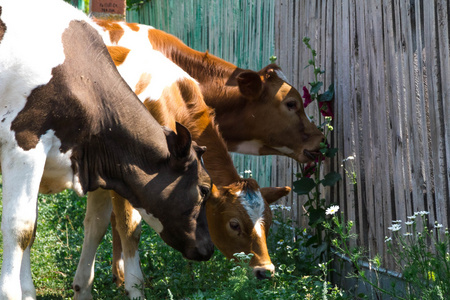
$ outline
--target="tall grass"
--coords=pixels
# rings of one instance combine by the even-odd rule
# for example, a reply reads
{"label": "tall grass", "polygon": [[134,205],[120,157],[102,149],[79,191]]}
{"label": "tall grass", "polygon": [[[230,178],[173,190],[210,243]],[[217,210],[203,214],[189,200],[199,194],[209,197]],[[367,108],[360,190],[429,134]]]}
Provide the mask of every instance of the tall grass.
{"label": "tall grass", "polygon": [[[302,233],[294,231],[287,224],[277,221],[277,231],[270,234],[269,241],[269,250],[277,270],[273,279],[261,281],[254,278],[248,265],[248,257],[242,255],[239,263],[228,261],[218,250],[208,262],[191,262],[182,258],[181,254],[164,244],[157,234],[144,224],[140,247],[142,266],[146,279],[144,292],[148,299],[325,299],[344,299],[343,293],[325,281],[325,277],[317,267],[318,263],[311,260],[311,256],[301,249],[301,240],[294,237]],[[39,299],[68,299],[73,297],[72,283],[81,251],[83,236],[83,221],[85,212],[86,198],[79,198],[71,191],[66,191],[57,195],[39,196],[39,214],[36,240],[32,249],[32,272]],[[112,281],[111,265],[112,259],[111,234],[109,230],[97,252],[93,295],[94,299],[127,299],[123,288],[117,288]],[[2,237],[0,233],[0,262],[2,259]]]}

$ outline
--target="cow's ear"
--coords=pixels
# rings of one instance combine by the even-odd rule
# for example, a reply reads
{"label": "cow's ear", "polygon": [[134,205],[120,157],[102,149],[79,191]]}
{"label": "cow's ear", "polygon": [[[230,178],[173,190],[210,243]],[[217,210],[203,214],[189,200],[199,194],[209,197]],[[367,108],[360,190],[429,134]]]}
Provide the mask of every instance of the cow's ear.
{"label": "cow's ear", "polygon": [[267,202],[268,204],[272,204],[272,203],[289,194],[291,190],[291,188],[287,186],[283,187],[269,187],[261,188],[260,191],[263,197]]}
{"label": "cow's ear", "polygon": [[253,71],[245,71],[241,73],[236,77],[238,84],[238,86],[240,91],[245,97],[254,99],[259,97],[261,95],[263,88],[263,84],[261,78],[259,74]]}
{"label": "cow's ear", "polygon": [[187,128],[180,124],[181,123],[176,122],[176,133],[169,129],[165,129],[165,132],[169,150],[171,156],[177,159],[182,159],[187,158],[190,153],[191,143],[192,145],[192,140],[191,135]]}
{"label": "cow's ear", "polygon": [[218,221],[219,220],[218,215],[220,215],[223,210],[221,204],[223,200],[223,197],[221,197],[221,193],[218,189],[216,185],[212,184],[211,188],[211,192],[210,195],[206,201],[206,211],[207,217],[209,224],[210,225]]}
{"label": "cow's ear", "polygon": [[216,185],[212,184],[210,196],[206,202],[212,205],[218,205],[220,204],[222,199],[220,196],[221,195],[219,190]]}

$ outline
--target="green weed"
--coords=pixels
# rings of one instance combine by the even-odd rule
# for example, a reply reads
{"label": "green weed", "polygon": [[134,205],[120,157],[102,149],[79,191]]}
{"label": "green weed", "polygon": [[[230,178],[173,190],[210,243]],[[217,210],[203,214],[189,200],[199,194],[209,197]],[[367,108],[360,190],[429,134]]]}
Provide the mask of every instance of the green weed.
{"label": "green weed", "polygon": [[[154,231],[144,224],[140,245],[140,252],[143,272],[146,277],[144,292],[147,299],[324,299],[345,299],[343,292],[327,282],[325,277],[317,267],[318,263],[311,261],[307,250],[303,249],[301,239],[294,237],[303,235],[299,229],[295,230],[288,224],[276,219],[276,224],[269,237],[269,250],[276,268],[276,275],[270,280],[256,280],[248,264],[250,257],[239,253],[235,261],[229,261],[217,250],[209,262],[193,262],[183,259],[180,253],[167,246]],[[83,236],[83,221],[85,213],[86,197],[80,198],[72,191],[66,191],[57,195],[39,196],[39,214],[36,240],[32,248],[32,272],[39,299],[68,299],[73,297],[72,283],[81,251]],[[94,299],[127,299],[123,288],[117,288],[112,281],[111,264],[112,260],[111,233],[108,231],[97,252],[93,293]],[[0,233],[0,263],[2,259],[2,237]]]}

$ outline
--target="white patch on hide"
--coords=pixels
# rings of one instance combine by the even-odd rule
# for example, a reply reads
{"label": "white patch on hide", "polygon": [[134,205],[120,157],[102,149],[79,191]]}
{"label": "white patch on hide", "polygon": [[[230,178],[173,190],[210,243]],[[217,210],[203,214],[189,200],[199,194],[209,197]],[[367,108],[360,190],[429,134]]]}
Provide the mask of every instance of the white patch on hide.
{"label": "white patch on hide", "polygon": [[245,141],[240,143],[236,146],[236,150],[232,152],[235,152],[244,154],[259,155],[259,150],[263,147],[263,143],[261,141],[257,140],[251,140],[249,141]]}
{"label": "white patch on hide", "polygon": [[122,64],[117,67],[118,71],[130,87],[134,90],[141,77],[141,74],[149,74],[151,77],[150,83],[138,96],[142,103],[147,99],[155,101],[160,99],[165,88],[169,88],[180,79],[189,79],[199,84],[183,70],[162,54],[161,52],[154,50],[148,39],[148,31],[151,27],[143,25],[139,25],[140,31],[134,31],[124,24],[120,23],[125,32],[121,39],[116,44],[112,44],[109,35],[101,30],[101,34],[106,45],[111,46],[120,46],[131,50]]}
{"label": "white patch on hide", "polygon": [[136,210],[140,213],[140,214],[146,223],[152,228],[159,234],[163,231],[163,225],[159,220],[159,219],[155,217],[150,213],[150,214],[145,211],[145,209],[140,208]]}
{"label": "white patch on hide", "polygon": [[263,236],[262,235],[262,228],[264,225],[264,218],[265,204],[262,196],[259,190],[257,191],[240,191],[239,198],[243,207],[245,208],[247,213],[254,225],[254,229],[259,237]]}

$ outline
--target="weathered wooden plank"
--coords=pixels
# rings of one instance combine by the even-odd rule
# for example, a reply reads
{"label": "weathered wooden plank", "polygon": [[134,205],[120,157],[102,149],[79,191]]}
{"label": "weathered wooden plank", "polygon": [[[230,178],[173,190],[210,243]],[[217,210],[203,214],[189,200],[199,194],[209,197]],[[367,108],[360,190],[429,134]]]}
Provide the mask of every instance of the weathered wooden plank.
{"label": "weathered wooden plank", "polygon": [[[433,128],[433,132],[430,132],[428,140],[430,148],[431,161],[434,177],[434,188],[435,198],[438,202],[439,198],[443,197],[442,164],[441,155],[443,147],[442,140],[443,134],[441,130],[441,123],[439,99],[440,94],[439,87],[439,70],[437,64],[438,58],[437,49],[435,9],[433,1],[428,4],[423,6],[424,38],[425,63],[428,92],[428,97],[429,113],[429,120],[430,128]],[[427,203],[427,212],[433,209],[433,203]]]}
{"label": "weathered wooden plank", "polygon": [[437,29],[439,56],[441,78],[440,82],[442,109],[441,114],[443,126],[443,142],[444,148],[442,154],[442,163],[445,163],[442,167],[442,198],[436,198],[437,215],[438,221],[450,227],[450,205],[448,199],[450,199],[450,120],[450,47],[450,38],[449,27],[450,27],[448,15],[450,12],[450,3],[445,0],[438,0],[436,4],[437,21],[436,25]]}
{"label": "weathered wooden plank", "polygon": [[357,27],[358,31],[358,37],[360,45],[359,66],[360,64],[359,74],[361,86],[361,134],[365,137],[361,142],[361,153],[359,156],[361,160],[361,184],[364,191],[363,197],[365,213],[367,220],[367,230],[365,234],[367,235],[367,242],[366,246],[371,254],[372,254],[376,245],[375,231],[376,217],[373,208],[376,202],[374,198],[375,192],[372,185],[373,179],[373,169],[372,162],[374,161],[372,149],[374,149],[374,145],[372,132],[367,130],[367,128],[372,128],[371,105],[368,99],[375,98],[369,84],[369,62],[370,60],[368,46],[368,39],[372,34],[369,30],[368,24],[366,24],[366,18],[369,13],[366,8],[367,2],[357,4],[357,14],[356,18],[358,23]]}

